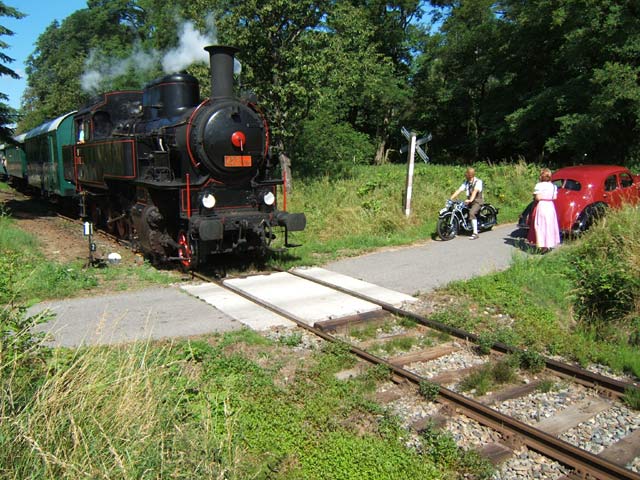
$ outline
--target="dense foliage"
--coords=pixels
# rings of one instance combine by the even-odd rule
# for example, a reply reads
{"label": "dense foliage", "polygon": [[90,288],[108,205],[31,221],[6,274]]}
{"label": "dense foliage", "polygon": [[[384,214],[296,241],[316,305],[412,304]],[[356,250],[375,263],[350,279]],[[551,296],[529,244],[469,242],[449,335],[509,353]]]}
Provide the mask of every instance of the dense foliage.
{"label": "dense foliage", "polygon": [[[102,84],[102,88],[138,88],[160,72],[161,55],[178,44],[185,19],[212,41],[240,46],[241,88],[254,92],[271,120],[272,144],[292,157],[298,172],[320,175],[360,164],[402,160],[400,126],[433,133],[430,151],[433,161],[462,163],[519,158],[556,165],[597,162],[639,165],[640,67],[640,17],[637,1],[585,0],[480,0],[472,2],[457,0],[366,0],[242,1],[232,0],[198,1],[177,0],[169,6],[157,0],[90,0],[87,7],[43,31],[28,62],[28,86],[23,105],[25,117],[19,128],[29,129],[43,120],[75,108],[91,94],[79,94],[81,74],[101,61],[122,75]],[[207,67],[200,63],[188,69],[200,79],[204,95],[208,94]]]}
{"label": "dense foliage", "polygon": [[638,83],[640,40],[640,11],[635,1],[555,0],[539,0],[523,2],[517,0],[481,1],[475,2],[447,1],[448,10],[439,33],[429,39],[416,78],[416,92],[420,98],[429,100],[430,110],[422,112],[423,124],[435,126],[437,147],[453,156],[474,157],[509,157],[520,154],[529,159],[552,159],[559,163],[596,161],[610,163],[638,162],[638,116],[640,112],[640,87]]}

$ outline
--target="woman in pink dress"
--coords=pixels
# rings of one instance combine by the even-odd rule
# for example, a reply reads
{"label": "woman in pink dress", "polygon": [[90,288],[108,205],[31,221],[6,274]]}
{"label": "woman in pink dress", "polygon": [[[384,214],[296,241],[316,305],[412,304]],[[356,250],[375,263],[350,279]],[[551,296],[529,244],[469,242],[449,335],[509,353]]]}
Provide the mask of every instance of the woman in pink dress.
{"label": "woman in pink dress", "polygon": [[551,181],[551,171],[545,167],[540,174],[540,182],[535,185],[533,194],[534,196],[535,204],[530,216],[528,241],[533,244],[544,252],[560,244],[560,239],[559,228],[555,206],[553,200],[557,199],[557,187]]}

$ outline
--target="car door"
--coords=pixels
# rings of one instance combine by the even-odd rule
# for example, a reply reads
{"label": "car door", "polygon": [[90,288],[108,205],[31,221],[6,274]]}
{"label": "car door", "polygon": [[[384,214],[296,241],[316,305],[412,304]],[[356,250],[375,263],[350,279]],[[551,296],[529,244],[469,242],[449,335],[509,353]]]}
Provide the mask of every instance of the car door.
{"label": "car door", "polygon": [[609,206],[614,207],[618,207],[621,202],[620,192],[618,186],[618,179],[616,174],[611,174],[605,178],[604,184],[603,195],[602,194],[603,199]]}
{"label": "car door", "polygon": [[623,203],[632,201],[633,191],[633,178],[626,172],[619,172],[610,176],[605,179],[603,198],[612,207],[620,207]]}
{"label": "car door", "polygon": [[619,175],[619,184],[621,192],[622,201],[636,205],[640,199],[640,185],[634,184],[634,179],[630,172],[621,172]]}

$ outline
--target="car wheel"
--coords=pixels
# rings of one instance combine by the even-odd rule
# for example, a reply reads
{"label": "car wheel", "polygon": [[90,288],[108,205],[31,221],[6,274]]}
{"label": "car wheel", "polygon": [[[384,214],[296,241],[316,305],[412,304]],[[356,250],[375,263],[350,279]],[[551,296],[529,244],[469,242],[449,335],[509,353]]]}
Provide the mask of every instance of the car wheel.
{"label": "car wheel", "polygon": [[518,226],[519,228],[528,229],[529,227],[529,219],[532,212],[534,206],[534,202],[530,202],[520,215],[519,218],[518,222]]}
{"label": "car wheel", "polygon": [[602,218],[605,214],[607,209],[607,205],[603,203],[596,203],[598,204],[588,205],[580,215],[578,222],[578,233],[582,233],[589,229],[598,219]]}

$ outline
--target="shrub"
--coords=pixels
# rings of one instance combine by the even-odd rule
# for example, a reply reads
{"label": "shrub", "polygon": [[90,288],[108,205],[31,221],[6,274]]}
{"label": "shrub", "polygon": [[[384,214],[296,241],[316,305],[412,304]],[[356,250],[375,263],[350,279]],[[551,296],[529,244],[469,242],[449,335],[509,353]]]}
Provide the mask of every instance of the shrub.
{"label": "shrub", "polygon": [[427,380],[424,380],[419,383],[419,392],[426,400],[431,401],[435,401],[439,393],[440,389],[439,385],[435,383],[431,382]]}
{"label": "shrub", "polygon": [[296,141],[294,148],[294,155],[298,171],[309,176],[316,176],[329,175],[333,177],[349,173],[353,166],[370,163],[374,155],[374,147],[367,135],[356,131],[352,126],[345,122],[338,122],[333,118],[321,112],[303,123],[302,130]]}
{"label": "shrub", "polygon": [[637,213],[634,208],[628,207],[621,211],[609,213],[605,221],[596,225],[582,243],[576,246],[572,263],[576,288],[575,312],[580,319],[589,322],[616,320],[623,318],[633,313],[636,306],[636,300],[640,295],[640,280],[637,259],[640,252],[640,227],[637,223]]}
{"label": "shrub", "polygon": [[[33,327],[49,319],[45,312],[34,317],[26,317],[26,308],[15,301],[18,294],[16,280],[22,264],[22,256],[7,250],[0,250],[0,318],[0,381],[4,386],[0,392],[0,417],[21,410],[29,399],[44,373],[44,360],[49,352],[42,344],[43,334],[34,332]],[[10,383],[14,387],[5,387]]]}
{"label": "shrub", "polygon": [[525,350],[518,354],[518,358],[520,367],[530,371],[530,372],[535,373],[541,372],[546,367],[546,363],[544,357],[537,352],[529,350]]}
{"label": "shrub", "polygon": [[640,388],[632,387],[626,389],[623,397],[623,401],[631,408],[636,410],[640,410]]}
{"label": "shrub", "polygon": [[434,427],[426,427],[420,434],[423,441],[423,450],[425,455],[438,465],[445,467],[454,467],[459,459],[459,450],[454,438],[449,432],[440,432]]}
{"label": "shrub", "polygon": [[481,355],[488,355],[491,351],[493,346],[496,342],[494,332],[483,332],[478,336],[477,347],[478,353]]}

